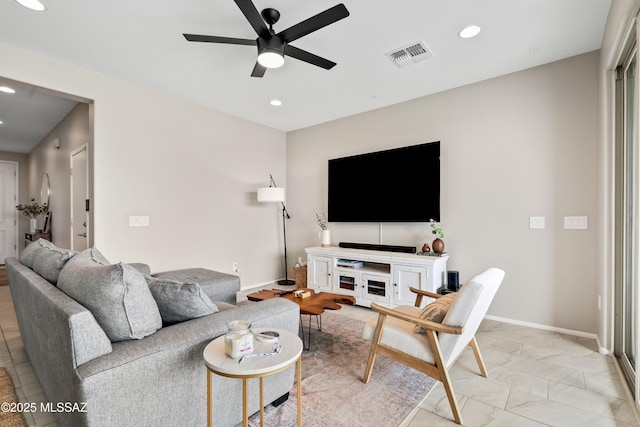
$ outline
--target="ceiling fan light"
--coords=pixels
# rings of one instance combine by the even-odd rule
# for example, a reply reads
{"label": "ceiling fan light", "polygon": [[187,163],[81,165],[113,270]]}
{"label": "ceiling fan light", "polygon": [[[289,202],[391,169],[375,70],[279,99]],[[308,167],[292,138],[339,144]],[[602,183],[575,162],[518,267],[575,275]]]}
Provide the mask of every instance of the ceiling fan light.
{"label": "ceiling fan light", "polygon": [[284,63],[284,59],[283,55],[279,52],[272,50],[263,50],[258,56],[258,63],[263,66],[267,68],[277,68],[281,67]]}

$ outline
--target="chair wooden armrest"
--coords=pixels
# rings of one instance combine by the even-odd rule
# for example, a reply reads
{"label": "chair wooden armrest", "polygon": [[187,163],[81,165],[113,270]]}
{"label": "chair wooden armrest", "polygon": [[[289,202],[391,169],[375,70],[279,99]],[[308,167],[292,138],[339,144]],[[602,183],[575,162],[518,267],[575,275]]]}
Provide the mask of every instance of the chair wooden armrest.
{"label": "chair wooden armrest", "polygon": [[414,305],[419,308],[422,302],[422,298],[425,296],[427,297],[436,299],[441,297],[442,295],[419,289],[413,287],[409,287],[411,291],[416,294],[416,300]]}
{"label": "chair wooden armrest", "polygon": [[427,329],[439,332],[454,334],[462,334],[464,328],[457,326],[442,325],[444,324],[422,319],[416,316],[401,312],[378,305],[375,303],[371,303],[371,309],[379,313],[400,319],[420,326]]}

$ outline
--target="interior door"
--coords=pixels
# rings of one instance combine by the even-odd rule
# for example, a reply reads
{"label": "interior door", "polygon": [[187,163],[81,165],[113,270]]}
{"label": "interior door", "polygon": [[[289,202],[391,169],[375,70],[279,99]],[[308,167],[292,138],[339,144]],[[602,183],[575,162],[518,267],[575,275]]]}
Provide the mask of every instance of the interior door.
{"label": "interior door", "polygon": [[89,247],[89,221],[90,217],[89,212],[89,177],[88,146],[85,144],[77,150],[71,153],[71,218],[70,222],[71,226],[71,249],[75,251],[81,251]]}
{"label": "interior door", "polygon": [[17,256],[17,226],[16,224],[17,216],[15,207],[17,203],[17,177],[17,164],[10,162],[0,162],[0,264],[4,264],[5,258],[10,257]]}

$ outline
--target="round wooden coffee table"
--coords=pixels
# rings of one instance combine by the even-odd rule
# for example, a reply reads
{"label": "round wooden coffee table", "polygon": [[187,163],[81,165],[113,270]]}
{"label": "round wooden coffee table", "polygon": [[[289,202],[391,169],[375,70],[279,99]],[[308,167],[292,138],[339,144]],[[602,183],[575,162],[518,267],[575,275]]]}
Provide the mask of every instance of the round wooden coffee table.
{"label": "round wooden coffee table", "polygon": [[[269,330],[279,332],[279,343],[282,347],[279,353],[267,356],[251,357],[239,364],[239,359],[232,359],[225,354],[225,347],[224,336],[218,337],[206,346],[203,352],[204,361],[207,368],[207,425],[211,427],[212,406],[211,402],[212,382],[212,373],[225,377],[242,379],[243,393],[243,426],[248,426],[248,393],[247,380],[251,378],[259,378],[260,396],[260,425],[264,426],[263,378],[283,371],[295,364],[297,365],[297,425],[302,427],[301,384],[301,357],[303,346],[301,339],[296,335],[288,331],[280,329],[258,328],[251,329],[256,333]],[[273,344],[265,343],[254,340],[254,353],[270,352]]]}

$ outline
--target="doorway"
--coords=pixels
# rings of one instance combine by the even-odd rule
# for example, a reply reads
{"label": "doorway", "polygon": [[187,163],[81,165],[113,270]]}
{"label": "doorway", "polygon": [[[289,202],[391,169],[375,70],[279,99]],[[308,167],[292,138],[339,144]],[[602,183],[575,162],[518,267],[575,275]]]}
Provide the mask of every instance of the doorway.
{"label": "doorway", "polygon": [[71,250],[78,251],[86,250],[89,246],[89,229],[90,211],[89,188],[89,175],[88,144],[85,144],[70,154],[70,164],[71,186],[70,192],[71,206],[71,218],[70,222],[71,226]]}
{"label": "doorway", "polygon": [[4,259],[8,257],[17,257],[18,247],[17,212],[15,208],[17,202],[18,184],[17,180],[18,164],[13,162],[0,161],[0,259],[0,264],[4,264]]}

